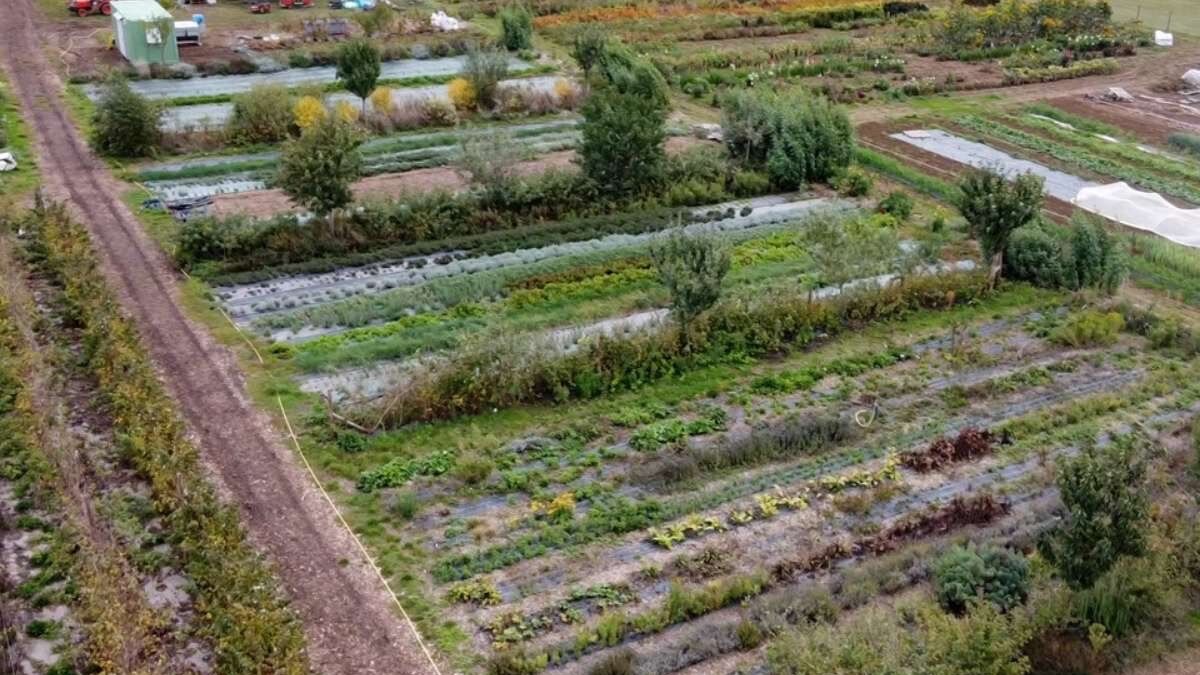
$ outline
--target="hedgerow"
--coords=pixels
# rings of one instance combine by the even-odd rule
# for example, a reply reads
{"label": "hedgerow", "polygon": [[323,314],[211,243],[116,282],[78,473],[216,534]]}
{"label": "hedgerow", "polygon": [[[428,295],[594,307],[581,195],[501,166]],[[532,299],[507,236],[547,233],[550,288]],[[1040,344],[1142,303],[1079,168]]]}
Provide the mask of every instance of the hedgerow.
{"label": "hedgerow", "polygon": [[85,229],[72,222],[61,205],[38,206],[27,225],[37,233],[37,251],[62,288],[68,312],[81,324],[86,347],[86,364],[112,413],[123,454],[151,484],[154,500],[182,557],[184,570],[195,585],[195,606],[214,645],[218,673],[308,673],[302,632],[264,561],[249,545],[235,510],[220,503],[211,485],[206,482],[195,447],[187,440],[185,429],[157,378],[132,323],[123,316],[115,298],[98,269],[98,262]]}
{"label": "hedgerow", "polygon": [[590,398],[638,386],[703,365],[802,347],[823,334],[836,334],[851,326],[897,316],[914,309],[946,306],[979,298],[985,291],[977,273],[914,278],[905,285],[852,294],[821,302],[810,302],[800,293],[779,293],[763,298],[721,303],[693,323],[687,344],[680,340],[676,328],[626,338],[601,336],[571,353],[560,354],[536,344],[521,346],[500,341],[460,352],[450,364],[414,377],[388,397],[392,403],[383,410],[367,409],[358,413],[393,428],[412,422],[446,418],[524,403]]}

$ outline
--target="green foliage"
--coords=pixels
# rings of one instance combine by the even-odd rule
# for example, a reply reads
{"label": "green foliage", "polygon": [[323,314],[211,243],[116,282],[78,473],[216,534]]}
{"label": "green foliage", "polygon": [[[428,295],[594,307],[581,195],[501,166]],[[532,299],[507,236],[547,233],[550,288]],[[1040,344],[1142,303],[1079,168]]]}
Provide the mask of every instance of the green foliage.
{"label": "green foliage", "polygon": [[1031,174],[1023,174],[1011,182],[992,170],[970,170],[958,185],[962,194],[957,206],[968,222],[972,236],[979,240],[984,256],[990,259],[1001,257],[1013,232],[1035,219],[1039,213],[1043,202],[1043,180]]}
{"label": "green foliage", "polygon": [[1200,136],[1184,133],[1173,133],[1168,138],[1168,145],[1175,150],[1200,158]]}
{"label": "green foliage", "polygon": [[452,586],[448,594],[449,599],[453,602],[473,604],[480,607],[487,607],[501,604],[503,599],[495,584],[490,581],[482,579],[475,579],[461,582]]}
{"label": "green foliage", "polygon": [[588,670],[588,675],[635,675],[635,655],[631,649],[619,649],[607,654],[595,665]]}
{"label": "green foliage", "polygon": [[1054,40],[1077,36],[1102,34],[1110,26],[1111,9],[1108,3],[1101,0],[1002,0],[993,7],[977,10],[962,4],[953,4],[937,24],[934,37],[942,54],[951,54],[970,49],[1017,46],[1040,39]]}
{"label": "green foliage", "polygon": [[227,125],[227,133],[232,143],[240,145],[274,144],[287,139],[294,123],[293,103],[291,95],[283,85],[255,85],[249,92],[233,96],[232,112]]}
{"label": "green foliage", "polygon": [[659,108],[665,113],[669,106],[667,85],[662,73],[648,61],[639,57],[624,44],[607,40],[600,43],[592,42],[582,47],[593,50],[600,47],[595,63],[592,82],[597,88],[604,87],[610,88],[622,94],[638,97]]}
{"label": "green foliage", "polygon": [[533,35],[533,15],[525,6],[517,4],[506,7],[499,12],[499,18],[501,23],[502,35],[501,41],[506,49],[510,51],[516,51],[532,49],[533,45],[532,39]]}
{"label": "green foliage", "polygon": [[650,256],[659,278],[670,295],[672,313],[682,326],[681,335],[686,339],[688,327],[695,318],[715,304],[720,297],[722,283],[731,266],[731,259],[727,248],[711,237],[691,236],[680,230],[675,230],[650,248]]}
{"label": "green foliage", "polygon": [[851,166],[840,176],[835,181],[835,187],[841,195],[848,197],[864,197],[869,195],[875,182],[869,173],[856,166]]}
{"label": "green foliage", "polygon": [[907,221],[912,214],[914,206],[912,198],[904,191],[897,190],[891,192],[883,199],[879,203],[877,207],[878,212],[890,215],[901,221]]}
{"label": "green foliage", "polygon": [[1145,551],[1148,514],[1148,501],[1143,483],[1146,471],[1146,458],[1128,443],[1115,442],[1104,448],[1088,448],[1076,457],[1059,461],[1057,482],[1067,513],[1065,522],[1051,535],[1040,541],[1040,550],[1073,589],[1089,589],[1124,556],[1141,556]]}
{"label": "green foliage", "polygon": [[364,109],[367,97],[374,91],[381,73],[381,54],[371,41],[359,39],[347,43],[338,48],[336,76],[346,89],[360,98]]}
{"label": "green foliage", "polygon": [[1114,236],[1101,224],[1091,219],[1076,216],[1069,235],[1053,225],[1043,222],[1022,228],[1013,234],[1005,250],[1004,266],[1006,274],[1014,279],[1028,281],[1044,288],[1066,288],[1074,290],[1093,288],[1109,294],[1115,293],[1127,274],[1127,265]]}
{"label": "green foliage", "polygon": [[1024,675],[1030,671],[1029,659],[1023,655],[1023,649],[1032,636],[1031,628],[1023,616],[1015,614],[1004,615],[990,603],[982,603],[971,608],[965,616],[957,617],[934,611],[927,612],[922,619],[921,636],[925,649],[926,668],[919,671],[934,675]]}
{"label": "green foliage", "polygon": [[583,72],[585,82],[589,82],[593,70],[600,62],[608,48],[608,40],[605,32],[596,25],[588,25],[573,38],[572,45],[572,57]]}
{"label": "green foliage", "polygon": [[1086,625],[1098,624],[1104,627],[1107,634],[1117,638],[1127,637],[1162,615],[1168,602],[1167,596],[1173,586],[1155,556],[1143,558],[1121,558],[1089,587],[1075,594],[1073,598],[1073,613]]}
{"label": "green foliage", "polygon": [[396,458],[373,470],[363,473],[358,480],[358,489],[367,492],[377,489],[400,486],[417,476],[436,476],[445,474],[455,466],[455,455],[452,451],[441,450],[413,459]]}
{"label": "green foliage", "polygon": [[894,228],[882,226],[872,219],[857,217],[846,218],[828,215],[818,215],[808,221],[800,231],[798,241],[813,263],[815,276],[807,280],[810,287],[825,285],[840,287],[851,281],[884,273],[891,269],[896,258],[901,255],[898,236]]}
{"label": "green foliage", "polygon": [[353,197],[351,185],[361,173],[361,157],[358,148],[362,141],[361,137],[349,124],[330,115],[318,122],[303,133],[300,138],[289,142],[284,146],[277,182],[293,201],[320,216],[325,216],[348,205]]}
{"label": "green foliage", "polygon": [[475,485],[486,481],[495,469],[495,464],[489,458],[476,454],[467,454],[458,458],[453,470],[454,475],[468,485]]}
{"label": "green foliage", "polygon": [[773,184],[780,189],[795,189],[809,182],[829,182],[844,171],[849,164],[854,149],[853,130],[846,113],[823,97],[798,93],[780,94],[766,90],[739,90],[726,95],[721,101],[723,137],[731,155],[748,166],[765,168]]}
{"label": "green foliage", "polygon": [[1116,292],[1126,274],[1126,268],[1114,237],[1110,235],[1105,227],[1093,219],[1076,217],[1073,223],[1070,251],[1070,259],[1073,269],[1072,287],[1076,289],[1095,288],[1111,295]]}
{"label": "green foliage", "polygon": [[636,93],[623,93],[618,87],[599,87],[589,96],[582,109],[581,139],[578,148],[583,174],[607,197],[620,199],[653,192],[661,186],[666,166],[665,137],[666,110],[659,102]]}
{"label": "green foliage", "polygon": [[1004,273],[1010,278],[1029,282],[1043,288],[1061,288],[1066,286],[1070,275],[1068,261],[1064,259],[1065,249],[1062,242],[1049,233],[1042,223],[1021,228],[1012,235],[1005,250],[1004,263]]}
{"label": "green foliage", "polygon": [[113,75],[107,82],[95,109],[91,142],[97,151],[105,155],[124,158],[144,157],[153,154],[157,148],[161,138],[159,123],[162,112],[160,107],[134,92],[122,77]]}
{"label": "green foliage", "polygon": [[1052,332],[1050,339],[1055,342],[1075,348],[1114,345],[1125,325],[1122,315],[1117,312],[1103,312],[1096,310],[1086,310],[1072,315],[1060,326]]}
{"label": "green foliage", "polygon": [[955,546],[945,553],[937,562],[933,571],[938,600],[945,610],[960,614],[967,610],[971,604],[979,600],[986,600],[1002,611],[1007,611],[1020,604],[1027,598],[1029,590],[1029,566],[1024,557],[1005,549],[988,546],[981,548]]}
{"label": "green foliage", "polygon": [[489,111],[496,107],[498,99],[499,84],[508,74],[508,54],[502,50],[490,47],[473,46],[467,53],[467,57],[460,75],[470,83],[475,93],[477,106],[480,110]]}

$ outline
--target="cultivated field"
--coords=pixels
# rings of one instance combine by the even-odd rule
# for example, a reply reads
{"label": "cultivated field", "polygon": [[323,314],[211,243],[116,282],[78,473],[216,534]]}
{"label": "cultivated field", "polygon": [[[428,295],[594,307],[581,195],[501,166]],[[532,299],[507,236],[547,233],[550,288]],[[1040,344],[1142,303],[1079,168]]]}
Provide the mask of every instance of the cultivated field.
{"label": "cultivated field", "polygon": [[[131,310],[203,444],[193,452],[95,265],[85,234],[57,205],[6,216],[16,234],[0,239],[5,304],[0,305],[1,421],[72,437],[68,454],[40,431],[1,458],[0,517],[6,551],[4,653],[37,673],[99,670],[153,672],[455,672],[497,675],[937,673],[1171,673],[1200,641],[1200,507],[1200,251],[1188,226],[1200,201],[1200,102],[1179,76],[1200,64],[1200,51],[1180,23],[1175,48],[1157,48],[1127,7],[1077,0],[1007,0],[994,4],[788,0],[629,3],[618,0],[535,0],[522,7],[485,0],[351,14],[317,7],[304,17],[351,16],[354,40],[302,40],[234,53],[238,31],[300,32],[294,17],[213,10],[214,51],[198,52],[192,78],[106,81],[104,66],[63,59],[75,118],[117,175],[85,192],[58,187],[92,221],[102,251],[129,207],[157,243],[154,283],[179,272],[182,305],[236,357],[249,396],[274,421],[221,405],[240,425],[223,431],[196,402],[216,400],[202,368],[178,362],[155,318],[180,323],[171,292]],[[1166,201],[1175,229],[1077,198],[1117,181]],[[286,534],[302,504],[333,505],[343,518]],[[225,481],[252,537],[204,480],[203,460]],[[440,8],[471,23],[457,35],[430,31],[422,21]],[[0,100],[0,111],[45,130],[57,121]],[[327,572],[357,595],[342,603],[310,581]],[[139,402],[172,430],[160,448]],[[141,373],[128,391],[114,361]],[[62,401],[58,417],[22,402]],[[231,556],[213,554],[213,539],[230,542]]]}

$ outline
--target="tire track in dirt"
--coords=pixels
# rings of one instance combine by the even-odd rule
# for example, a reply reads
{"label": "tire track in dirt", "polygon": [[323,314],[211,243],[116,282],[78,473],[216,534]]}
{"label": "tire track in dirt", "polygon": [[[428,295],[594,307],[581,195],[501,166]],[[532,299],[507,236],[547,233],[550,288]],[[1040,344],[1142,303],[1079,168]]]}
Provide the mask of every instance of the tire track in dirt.
{"label": "tire track in dirt", "polygon": [[353,545],[350,535],[336,525],[335,515],[272,428],[269,419],[250,402],[235,358],[189,320],[178,307],[176,281],[170,264],[118,197],[123,189],[83,142],[64,112],[62,88],[41,51],[32,0],[14,0],[0,15],[0,55],[36,139],[45,186],[52,196],[68,201],[89,230],[110,281],[137,325],[167,387],[179,405],[223,494],[236,501],[253,543],[268,554],[293,605],[304,622],[312,668],[318,673],[421,673],[433,670],[420,654],[417,638],[393,611],[391,601]]}

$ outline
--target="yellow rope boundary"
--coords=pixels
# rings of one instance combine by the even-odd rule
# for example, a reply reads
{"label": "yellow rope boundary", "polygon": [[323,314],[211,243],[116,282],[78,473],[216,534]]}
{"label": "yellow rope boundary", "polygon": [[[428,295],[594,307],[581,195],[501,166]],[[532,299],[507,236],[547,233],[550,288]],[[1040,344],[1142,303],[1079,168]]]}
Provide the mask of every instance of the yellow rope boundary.
{"label": "yellow rope boundary", "polygon": [[[276,399],[289,436],[297,453],[300,457],[313,482],[322,496],[332,509],[343,527],[349,535],[395,604],[417,641],[435,674],[442,675],[441,671],[421,635],[417,627],[410,617],[379,566],[344,517],[337,505],[325,489],[303,450],[291,424],[281,397],[277,394]],[[260,364],[265,365],[265,361],[254,344],[249,338],[224,310],[218,307],[220,313],[238,333],[252,350]]]}

